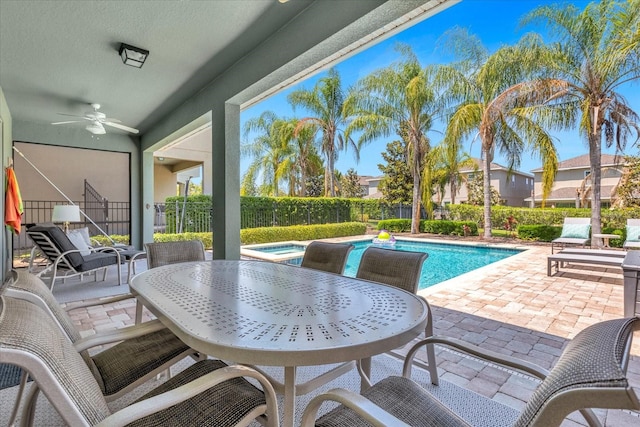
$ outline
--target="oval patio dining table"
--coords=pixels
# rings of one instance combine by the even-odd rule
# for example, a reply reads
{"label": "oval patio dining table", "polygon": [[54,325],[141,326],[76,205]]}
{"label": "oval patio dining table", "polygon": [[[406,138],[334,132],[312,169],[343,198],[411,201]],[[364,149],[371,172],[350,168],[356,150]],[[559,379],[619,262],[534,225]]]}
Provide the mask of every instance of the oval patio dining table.
{"label": "oval patio dining table", "polygon": [[184,342],[199,352],[236,363],[285,367],[283,426],[292,426],[295,418],[296,368],[300,366],[321,365],[358,360],[362,361],[362,374],[369,375],[370,357],[404,345],[425,330],[428,309],[421,297],[390,286],[296,266],[261,261],[239,260],[214,260],[174,264],[147,270],[132,278],[130,286],[144,305]]}

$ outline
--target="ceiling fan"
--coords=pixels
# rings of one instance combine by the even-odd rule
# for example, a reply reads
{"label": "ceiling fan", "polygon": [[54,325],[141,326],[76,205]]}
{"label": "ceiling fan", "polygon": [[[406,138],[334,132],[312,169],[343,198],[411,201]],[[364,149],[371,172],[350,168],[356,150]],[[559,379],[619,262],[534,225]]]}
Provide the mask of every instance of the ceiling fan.
{"label": "ceiling fan", "polygon": [[88,131],[95,135],[102,135],[106,133],[104,125],[109,126],[135,134],[139,134],[138,130],[121,124],[120,120],[112,118],[107,118],[105,114],[99,111],[98,111],[102,105],[95,103],[90,104],[94,111],[87,112],[82,116],[61,113],[57,113],[66,116],[77,117],[83,120],[77,120],[57,122],[52,123],[52,125],[68,124],[73,123],[79,123],[85,120],[91,122],[84,128]]}

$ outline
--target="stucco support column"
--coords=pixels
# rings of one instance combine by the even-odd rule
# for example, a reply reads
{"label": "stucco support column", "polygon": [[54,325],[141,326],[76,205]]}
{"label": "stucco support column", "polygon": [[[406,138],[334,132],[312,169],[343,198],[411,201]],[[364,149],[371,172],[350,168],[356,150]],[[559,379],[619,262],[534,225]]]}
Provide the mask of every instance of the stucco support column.
{"label": "stucco support column", "polygon": [[240,259],[240,253],[240,123],[240,105],[228,104],[215,105],[212,111],[212,167],[213,211],[213,259]]}
{"label": "stucco support column", "polygon": [[[139,200],[141,205],[140,214],[141,226],[138,233],[134,234],[132,232],[132,237],[135,235],[141,236],[141,241],[132,238],[132,243],[136,248],[143,248],[143,244],[153,242],[155,212],[154,205],[154,167],[153,152],[142,152],[140,159],[140,181],[141,185],[139,190],[140,194]],[[135,223],[131,226],[136,229]]]}

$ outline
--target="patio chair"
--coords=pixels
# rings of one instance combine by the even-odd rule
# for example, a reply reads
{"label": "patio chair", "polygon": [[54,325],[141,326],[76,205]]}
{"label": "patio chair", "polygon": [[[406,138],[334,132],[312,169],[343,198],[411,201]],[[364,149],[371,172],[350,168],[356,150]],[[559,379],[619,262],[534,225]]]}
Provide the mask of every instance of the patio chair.
{"label": "patio chair", "polygon": [[144,244],[147,255],[147,263],[149,269],[181,262],[196,261],[205,261],[205,250],[202,241],[198,240],[190,240],[188,241],[180,241],[162,242],[148,243]]}
{"label": "patio chair", "polygon": [[[177,241],[163,242],[145,243],[145,250],[148,269],[182,262],[197,261],[205,261],[205,249],[201,240],[189,240],[187,241]],[[143,305],[138,300],[136,310],[135,323],[141,323]]]}
{"label": "patio chair", "polygon": [[[362,279],[386,284],[417,294],[422,268],[429,254],[422,252],[402,251],[398,250],[381,248],[371,246],[365,250],[362,256],[356,277]],[[432,384],[438,385],[438,376],[435,355],[435,350],[433,344],[426,345],[428,368]],[[425,337],[433,336],[433,324],[432,311],[426,298],[422,297],[428,308],[428,319],[425,331]]]}
{"label": "patio chair", "polygon": [[[472,411],[482,417],[487,398],[469,393],[462,407],[466,412],[457,414],[411,379],[411,368],[416,351],[426,343],[436,343],[450,346],[459,351],[524,372],[542,380],[521,412],[500,404],[502,411],[494,415],[490,425],[545,426],[559,426],[570,413],[579,410],[590,426],[601,426],[600,422],[590,408],[639,410],[640,406],[638,397],[626,378],[626,371],[633,334],[640,326],[640,318],[628,318],[601,322],[588,327],[582,331],[567,345],[555,366],[549,371],[532,363],[470,345],[459,340],[442,337],[430,337],[413,346],[406,356],[402,377],[388,377],[375,384],[361,395],[342,389],[334,389],[313,399],[306,408],[302,423],[302,427],[351,426],[469,426]],[[323,402],[332,400],[344,404],[316,420],[317,411]]]}
{"label": "patio chair", "polygon": [[301,263],[301,267],[310,268],[338,274],[343,274],[347,261],[349,253],[353,250],[354,245],[345,243],[333,243],[313,241],[306,247],[303,258]]}
{"label": "patio chair", "polygon": [[[74,245],[64,231],[52,224],[36,224],[27,226],[26,232],[37,248],[47,260],[47,266],[37,274],[40,278],[50,275],[49,288],[53,291],[54,284],[60,273],[64,273],[62,277],[66,278],[90,273],[94,273],[96,281],[98,270],[103,272],[102,280],[106,280],[107,268],[113,265],[117,266],[118,284],[121,285],[121,259],[117,250],[111,247],[79,249]],[[29,265],[29,271],[33,271],[34,250]]]}
{"label": "patio chair", "polygon": [[640,219],[627,219],[626,228],[626,238],[623,244],[623,249],[640,249]]}
{"label": "patio chair", "polygon": [[[102,426],[199,425],[229,426],[246,425],[255,418],[267,415],[266,422],[273,427],[278,425],[277,404],[273,390],[267,380],[258,373],[244,366],[229,366],[218,360],[199,361],[141,398],[131,405],[115,413],[111,412],[96,380],[69,339],[52,323],[40,308],[28,302],[4,296],[0,298],[0,358],[5,362],[16,365],[29,373],[33,381],[22,411],[22,425],[33,425],[38,393],[41,389],[49,401],[68,426]],[[255,378],[259,382],[264,392],[255,387],[243,377]]]}
{"label": "patio chair", "polygon": [[578,245],[586,246],[590,239],[590,228],[591,230],[590,218],[574,218],[566,217],[564,220],[561,236],[553,240],[551,245],[552,253],[553,255],[555,246]]}
{"label": "patio chair", "polygon": [[[135,326],[124,327],[117,330],[95,334],[83,339],[67,312],[58,304],[53,295],[41,279],[25,271],[12,271],[13,280],[4,288],[4,295],[15,299],[27,301],[39,307],[49,317],[48,322],[57,327],[81,353],[82,357],[99,384],[102,393],[109,402],[122,396],[186,357],[191,356],[198,357],[197,353],[182,342],[158,321],[154,321]],[[132,298],[132,294],[125,294],[101,300],[97,305],[106,304]],[[89,355],[88,349],[101,345],[118,343],[94,355]],[[19,402],[27,380],[25,372],[21,379],[17,400]],[[72,309],[92,306],[92,304],[75,304]],[[12,419],[16,416],[17,402]]]}

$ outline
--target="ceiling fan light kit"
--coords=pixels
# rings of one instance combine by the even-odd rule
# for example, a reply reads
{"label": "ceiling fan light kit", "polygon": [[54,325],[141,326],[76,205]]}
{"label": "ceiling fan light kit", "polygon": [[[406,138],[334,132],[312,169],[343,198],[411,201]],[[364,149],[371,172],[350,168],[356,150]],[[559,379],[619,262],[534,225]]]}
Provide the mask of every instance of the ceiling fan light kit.
{"label": "ceiling fan light kit", "polygon": [[101,135],[106,134],[106,131],[104,127],[98,122],[93,122],[91,123],[85,127],[85,129],[95,135]]}
{"label": "ceiling fan light kit", "polygon": [[119,54],[124,64],[132,66],[137,68],[141,68],[145,62],[149,54],[149,51],[123,43],[121,43],[119,50]]}

